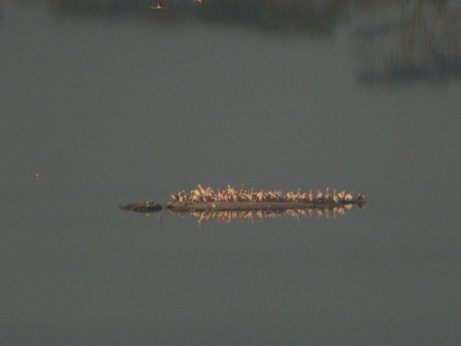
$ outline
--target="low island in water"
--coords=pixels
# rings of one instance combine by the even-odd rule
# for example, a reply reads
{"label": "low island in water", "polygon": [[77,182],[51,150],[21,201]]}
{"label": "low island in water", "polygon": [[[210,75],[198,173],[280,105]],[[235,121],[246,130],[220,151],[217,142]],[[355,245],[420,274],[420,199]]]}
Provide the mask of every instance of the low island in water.
{"label": "low island in water", "polygon": [[346,208],[356,204],[362,209],[365,202],[365,194],[358,194],[355,198],[352,194],[345,191],[331,191],[328,187],[323,191],[319,190],[306,192],[301,192],[299,188],[296,192],[291,191],[284,193],[279,190],[264,191],[266,190],[256,191],[252,188],[248,190],[242,185],[241,189],[236,189],[228,185],[226,189],[220,190],[219,187],[216,191],[209,187],[205,188],[199,185],[197,189],[191,190],[189,194],[183,190],[175,194],[171,195],[172,200],[162,204],[148,201],[128,204],[120,207],[121,209],[146,213],[154,212],[166,209],[176,213],[211,212],[234,211],[274,211],[291,210],[314,209],[325,210],[337,208]]}

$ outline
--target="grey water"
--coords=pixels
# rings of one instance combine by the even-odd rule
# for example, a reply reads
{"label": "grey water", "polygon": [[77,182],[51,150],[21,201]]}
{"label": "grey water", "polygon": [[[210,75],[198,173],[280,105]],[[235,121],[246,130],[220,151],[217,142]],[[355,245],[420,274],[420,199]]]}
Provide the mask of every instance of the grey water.
{"label": "grey water", "polygon": [[[461,1],[296,1],[162,0],[162,10],[151,9],[155,1],[3,0],[0,4],[0,272],[1,282],[0,337],[4,345],[400,345],[454,345],[461,339],[461,250],[460,213]],[[329,187],[367,195],[366,209],[355,209],[336,218],[283,217],[252,222],[207,220],[199,226],[192,216],[182,218],[164,211],[150,216],[118,209],[119,204],[144,201],[166,202],[172,193],[199,185],[217,187],[246,185],[257,189],[304,190]]]}

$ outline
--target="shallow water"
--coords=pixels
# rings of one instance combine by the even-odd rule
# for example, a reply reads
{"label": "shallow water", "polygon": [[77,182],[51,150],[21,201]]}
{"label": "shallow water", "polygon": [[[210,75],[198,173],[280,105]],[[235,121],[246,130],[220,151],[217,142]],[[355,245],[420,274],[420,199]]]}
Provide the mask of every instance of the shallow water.
{"label": "shallow water", "polygon": [[[3,342],[13,345],[110,344],[274,344],[454,344],[459,340],[461,239],[458,213],[460,133],[461,7],[459,1],[388,2],[332,1],[302,2],[294,9],[275,3],[260,7],[251,3],[216,1],[202,5],[178,1],[167,3],[168,11],[151,11],[149,1],[6,1],[0,5],[0,83],[2,168],[0,172],[2,308],[0,326]],[[367,195],[366,207],[335,218],[284,217],[252,222],[207,220],[199,226],[192,215],[181,218],[167,212],[150,216],[119,210],[118,204],[148,200],[165,203],[175,191],[193,189],[199,184],[212,187],[239,186],[287,190],[333,187]]]}

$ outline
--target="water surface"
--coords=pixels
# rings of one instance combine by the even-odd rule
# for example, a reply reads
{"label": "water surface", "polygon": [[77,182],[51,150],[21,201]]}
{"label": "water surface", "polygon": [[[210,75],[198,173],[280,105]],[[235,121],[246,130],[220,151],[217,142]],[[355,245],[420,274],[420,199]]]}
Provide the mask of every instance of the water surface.
{"label": "water surface", "polygon": [[[163,2],[169,10],[152,11],[150,1],[5,1],[0,5],[0,84],[2,169],[0,173],[2,309],[0,320],[3,341],[10,345],[115,344],[213,345],[270,344],[453,344],[459,339],[461,239],[458,218],[460,131],[460,1],[390,1],[314,1],[274,3],[213,1],[204,4],[182,1]],[[194,189],[199,184],[215,187],[236,186],[288,190],[333,187],[367,195],[367,207],[336,218],[280,218],[251,222],[209,220],[199,226],[196,219],[162,212],[161,218],[118,210],[118,204],[148,200],[166,202],[175,191]]]}

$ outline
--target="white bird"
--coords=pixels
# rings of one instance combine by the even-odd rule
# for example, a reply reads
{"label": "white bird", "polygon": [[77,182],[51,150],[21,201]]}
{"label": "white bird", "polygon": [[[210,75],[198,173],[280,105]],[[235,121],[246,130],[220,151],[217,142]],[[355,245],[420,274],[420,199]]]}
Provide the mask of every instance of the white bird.
{"label": "white bird", "polygon": [[317,190],[316,197],[316,199],[322,199],[323,197],[323,193],[319,190]]}
{"label": "white bird", "polygon": [[201,193],[204,195],[206,194],[206,191],[199,183],[198,188],[199,188]]}
{"label": "white bird", "polygon": [[336,204],[339,200],[339,199],[336,193],[336,191],[334,188],[333,197],[332,195],[332,199]]}

